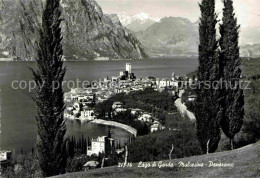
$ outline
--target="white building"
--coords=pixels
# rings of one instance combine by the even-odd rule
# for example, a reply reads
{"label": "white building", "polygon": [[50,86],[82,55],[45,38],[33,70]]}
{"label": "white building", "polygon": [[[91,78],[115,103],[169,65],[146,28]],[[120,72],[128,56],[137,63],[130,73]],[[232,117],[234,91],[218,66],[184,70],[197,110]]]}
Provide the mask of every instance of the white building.
{"label": "white building", "polygon": [[11,158],[11,151],[0,151],[0,159],[3,160],[10,160]]}
{"label": "white building", "polygon": [[92,139],[91,142],[91,147],[89,147],[87,151],[87,155],[90,156],[96,154],[94,155],[99,155],[100,153],[104,153],[105,151],[105,138],[107,137],[103,136],[101,137],[96,138],[98,139]]}
{"label": "white building", "polygon": [[132,72],[132,68],[130,63],[126,63],[126,70],[128,73],[129,74],[133,73]]}
{"label": "white building", "polygon": [[120,77],[124,75],[124,71],[120,71]]}
{"label": "white building", "polygon": [[162,130],[162,128],[161,124],[157,121],[155,121],[151,127],[151,133],[156,132],[154,131]]}
{"label": "white building", "polygon": [[139,121],[148,122],[152,122],[152,115],[148,113],[143,113],[145,114],[140,115],[138,118]]}
{"label": "white building", "polygon": [[92,139],[91,142],[91,147],[88,148],[87,153],[88,156],[94,155],[98,155],[102,153],[106,153],[107,152],[109,148],[107,147],[111,147],[111,149],[114,145],[114,139],[110,138],[108,138],[105,136],[101,136],[96,139]]}
{"label": "white building", "polygon": [[121,102],[114,102],[112,106],[112,109],[121,108],[123,107],[123,103]]}
{"label": "white building", "polygon": [[7,170],[8,165],[8,161],[10,161],[11,157],[11,151],[0,151],[0,178],[1,176],[1,175],[6,168]]}
{"label": "white building", "polygon": [[157,79],[156,84],[157,84],[159,88],[172,87],[178,87],[178,81],[176,81],[165,79],[160,80],[162,81],[158,81]]}
{"label": "white building", "polygon": [[87,108],[82,111],[81,112],[81,120],[94,120],[95,118],[95,114],[93,109]]}
{"label": "white building", "polygon": [[92,88],[88,88],[85,90],[86,94],[91,94],[93,92]]}
{"label": "white building", "polygon": [[117,108],[114,110],[114,114],[117,115],[117,113],[126,112],[128,110],[124,108]]}
{"label": "white building", "polygon": [[113,82],[117,82],[118,81],[118,77],[114,76],[113,75],[111,79]]}
{"label": "white building", "polygon": [[192,95],[188,96],[188,101],[193,101],[198,97],[195,95]]}
{"label": "white building", "polygon": [[82,101],[85,100],[85,96],[84,95],[80,95],[79,97],[78,95],[78,101]]}
{"label": "white building", "polygon": [[131,114],[133,115],[137,115],[142,114],[143,111],[140,109],[131,109]]}

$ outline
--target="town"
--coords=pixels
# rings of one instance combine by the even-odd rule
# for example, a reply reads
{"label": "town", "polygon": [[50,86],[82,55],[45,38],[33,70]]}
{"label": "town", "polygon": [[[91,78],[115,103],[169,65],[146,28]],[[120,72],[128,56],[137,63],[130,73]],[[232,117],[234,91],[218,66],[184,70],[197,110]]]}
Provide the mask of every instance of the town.
{"label": "town", "polygon": [[[183,80],[187,82],[183,85],[186,85],[194,82],[194,79],[186,77],[187,76],[181,77],[177,76],[173,73],[170,79],[165,78],[161,80],[157,79],[154,77],[137,78],[133,72],[132,67],[130,63],[126,63],[126,67],[125,71],[120,71],[119,76],[105,77],[104,80],[99,83],[99,85],[91,86],[87,88],[74,88],[69,92],[65,93],[65,100],[67,107],[64,113],[65,119],[85,121],[119,127],[126,130],[136,136],[138,132],[132,127],[133,132],[130,132],[129,126],[115,122],[101,120],[98,116],[95,110],[94,106],[107,100],[111,97],[117,94],[123,93],[128,94],[135,91],[142,91],[148,88],[152,89],[155,91],[161,92],[167,89],[167,91],[171,93],[172,96],[176,98],[180,98],[185,91],[181,83]],[[151,133],[156,131],[165,129],[165,126],[161,123],[159,119],[153,116],[153,114],[143,110],[139,108],[125,108],[125,104],[121,102],[117,101],[112,104],[112,115],[115,116],[128,110],[139,121],[146,123],[150,126],[150,131]],[[190,114],[192,121],[194,116],[188,112],[184,104],[179,101],[177,103],[179,110],[182,114]],[[88,155],[94,154],[98,154],[102,150],[106,149],[102,147],[97,149],[95,146],[90,150],[88,150]],[[95,142],[104,142],[104,138],[100,137],[92,140],[92,145],[95,145]],[[197,97],[191,94],[188,98],[188,101],[193,101]],[[109,113],[106,113],[106,118],[108,118]]]}

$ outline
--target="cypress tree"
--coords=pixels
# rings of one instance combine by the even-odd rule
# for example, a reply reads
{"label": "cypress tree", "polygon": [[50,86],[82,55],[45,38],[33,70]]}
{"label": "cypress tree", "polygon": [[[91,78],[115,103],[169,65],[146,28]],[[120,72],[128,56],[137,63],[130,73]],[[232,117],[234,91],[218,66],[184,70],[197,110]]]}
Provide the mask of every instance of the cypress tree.
{"label": "cypress tree", "polygon": [[41,170],[42,170],[43,176],[51,176],[65,173],[65,169],[67,157],[66,152],[66,141],[64,138],[66,131],[65,121],[63,115],[65,106],[63,98],[63,94],[62,83],[66,70],[63,66],[62,57],[63,53],[61,41],[62,41],[61,30],[60,25],[61,21],[60,16],[61,18],[60,1],[58,0],[46,0],[46,2],[42,17],[42,24],[40,30],[39,28],[40,37],[37,49],[37,57],[36,59],[38,68],[36,71],[32,70],[35,81],[37,85],[35,100],[37,107],[37,113],[36,120],[38,131],[36,147],[37,149],[37,156]]}
{"label": "cypress tree", "polygon": [[220,32],[221,36],[220,41],[220,46],[221,50],[220,55],[220,71],[223,83],[223,89],[224,98],[222,104],[223,115],[221,121],[221,127],[226,136],[230,139],[230,144],[232,150],[233,148],[233,139],[235,135],[239,132],[243,124],[244,108],[244,96],[243,91],[240,87],[239,83],[241,74],[241,60],[239,57],[239,48],[238,44],[239,34],[239,25],[237,25],[237,19],[235,16],[232,0],[223,0],[224,4],[222,24],[220,26]]}
{"label": "cypress tree", "polygon": [[197,137],[200,143],[202,149],[204,153],[208,153],[213,152],[217,149],[220,138],[219,117],[219,90],[214,89],[214,82],[219,80],[218,53],[218,43],[216,39],[216,32],[217,16],[215,12],[215,0],[203,0],[200,5],[201,15],[199,29],[200,38],[199,51],[199,59],[198,78],[199,84],[198,82],[197,92],[196,109],[195,113],[196,117]]}

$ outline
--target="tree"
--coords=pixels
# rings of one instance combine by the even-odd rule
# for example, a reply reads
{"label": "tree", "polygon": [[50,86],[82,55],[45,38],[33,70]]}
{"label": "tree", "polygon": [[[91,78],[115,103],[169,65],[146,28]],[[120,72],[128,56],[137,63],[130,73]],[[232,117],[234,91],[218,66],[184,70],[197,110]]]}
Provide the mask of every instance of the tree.
{"label": "tree", "polygon": [[213,152],[217,149],[220,138],[219,118],[220,114],[219,109],[219,90],[216,90],[214,82],[219,80],[218,68],[218,43],[216,39],[216,32],[217,16],[215,12],[215,0],[203,0],[200,5],[201,15],[199,29],[200,38],[199,51],[199,59],[198,78],[199,84],[196,91],[198,96],[196,102],[196,109],[195,113],[197,122],[196,121],[197,129],[197,136],[200,143],[202,149],[204,153]]}
{"label": "tree", "polygon": [[233,139],[235,135],[239,132],[243,124],[244,108],[244,96],[243,91],[239,85],[240,81],[241,73],[241,60],[239,57],[239,48],[238,44],[239,34],[239,30],[240,26],[237,23],[237,19],[235,16],[232,0],[223,0],[224,4],[222,24],[220,26],[220,35],[221,33],[220,44],[221,51],[220,54],[220,71],[223,83],[225,83],[223,90],[224,95],[222,104],[223,116],[221,120],[221,127],[226,136],[230,139],[230,144],[232,150],[233,148]]}
{"label": "tree", "polygon": [[35,81],[37,85],[35,100],[37,107],[37,113],[36,120],[38,131],[36,147],[37,149],[37,157],[43,176],[51,176],[60,174],[65,172],[66,162],[67,158],[66,151],[66,140],[63,139],[66,132],[66,127],[63,115],[65,106],[63,98],[64,92],[63,93],[62,82],[65,75],[66,69],[63,65],[62,58],[63,53],[61,41],[62,41],[61,30],[60,25],[61,21],[60,0],[46,0],[46,2],[42,18],[42,25],[40,29],[40,38],[37,49],[37,59],[36,59],[38,68],[36,71],[32,70]]}

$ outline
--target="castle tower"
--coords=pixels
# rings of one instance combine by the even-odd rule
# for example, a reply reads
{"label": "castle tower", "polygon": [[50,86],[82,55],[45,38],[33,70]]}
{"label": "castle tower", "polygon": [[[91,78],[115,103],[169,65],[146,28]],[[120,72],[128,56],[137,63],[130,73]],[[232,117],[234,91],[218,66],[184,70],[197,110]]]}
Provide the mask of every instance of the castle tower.
{"label": "castle tower", "polygon": [[132,73],[131,68],[131,64],[130,63],[126,63],[126,72],[127,70],[128,74],[131,74]]}
{"label": "castle tower", "polygon": [[172,81],[175,81],[175,73],[173,71],[172,76]]}

